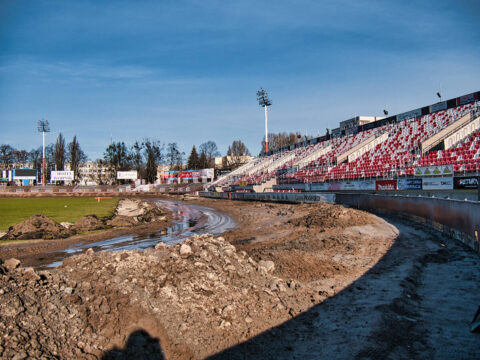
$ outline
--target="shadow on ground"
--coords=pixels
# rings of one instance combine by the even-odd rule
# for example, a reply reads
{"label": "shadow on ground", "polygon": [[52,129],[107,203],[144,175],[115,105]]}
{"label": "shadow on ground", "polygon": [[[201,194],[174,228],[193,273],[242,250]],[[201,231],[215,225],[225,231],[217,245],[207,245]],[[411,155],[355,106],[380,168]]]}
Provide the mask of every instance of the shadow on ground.
{"label": "shadow on ground", "polygon": [[102,360],[138,359],[153,360],[161,360],[165,359],[160,343],[158,338],[152,338],[146,330],[138,330],[131,333],[124,348],[114,348],[108,351],[103,355]]}
{"label": "shadow on ground", "polygon": [[[401,231],[392,248],[373,267],[349,286],[337,294],[294,318],[251,339],[211,356],[209,360],[233,359],[393,359],[453,358],[455,353],[464,359],[479,353],[468,327],[468,320],[477,307],[480,296],[469,296],[480,282],[476,278],[463,285],[464,294],[459,293],[456,287],[462,272],[467,276],[480,269],[480,261],[474,253],[437,232],[413,223],[397,219],[387,219]],[[435,287],[423,283],[424,279],[437,271],[442,269],[434,282],[438,282]],[[444,310],[450,314],[453,307],[458,313],[452,314],[460,320],[456,322],[441,314]],[[435,350],[437,345],[444,346],[440,354]],[[443,297],[444,292],[451,292],[453,296]],[[457,338],[452,338],[451,332],[457,333]],[[469,258],[465,264],[461,262],[465,257]],[[450,322],[444,325],[443,318]]]}

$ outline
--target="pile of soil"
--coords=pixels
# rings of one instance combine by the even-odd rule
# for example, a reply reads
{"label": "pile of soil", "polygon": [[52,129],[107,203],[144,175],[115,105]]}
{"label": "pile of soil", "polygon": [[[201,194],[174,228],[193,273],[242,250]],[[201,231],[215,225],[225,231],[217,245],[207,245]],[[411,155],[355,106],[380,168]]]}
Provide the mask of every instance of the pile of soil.
{"label": "pile of soil", "polygon": [[78,232],[87,231],[100,230],[105,228],[105,226],[103,222],[95,215],[87,215],[78,220],[72,228]]}
{"label": "pile of soil", "polygon": [[147,202],[142,202],[139,206],[143,209],[143,213],[141,215],[137,216],[138,221],[141,222],[145,223],[157,221],[162,221],[166,219],[166,213],[164,210],[157,206],[151,203]]}
{"label": "pile of soil", "polygon": [[350,209],[340,205],[333,205],[325,203],[318,203],[320,204],[311,205],[311,211],[306,215],[299,218],[292,219],[287,222],[295,226],[300,226],[308,228],[316,228],[323,230],[337,228],[345,228],[351,226],[363,225],[375,222],[375,217],[368,213],[360,210]]}
{"label": "pile of soil", "polygon": [[66,238],[74,234],[74,231],[67,229],[58,223],[44,215],[40,214],[35,214],[26,220],[9,228],[8,232],[1,238],[4,240],[9,240],[42,239],[51,239]]}
{"label": "pile of soil", "polygon": [[116,228],[125,227],[130,227],[135,225],[139,223],[136,217],[127,216],[121,215],[116,215],[111,219],[106,222],[107,226],[118,227]]}
{"label": "pile of soil", "polygon": [[138,358],[148,357],[156,348],[139,330],[158,340],[165,358],[202,358],[234,345],[292,317],[320,300],[309,293],[308,289],[292,281],[280,279],[272,275],[275,264],[269,261],[256,262],[244,252],[239,252],[221,237],[204,236],[187,239],[183,243],[169,247],[159,244],[156,248],[144,251],[104,252],[95,253],[90,249],[84,254],[66,259],[61,267],[50,271],[36,271],[17,267],[16,261],[8,260],[0,268],[0,334],[0,358],[11,358],[19,354],[24,357],[50,357],[89,359],[114,357],[133,338],[142,337],[141,346],[135,349]]}
{"label": "pile of soil", "polygon": [[118,227],[128,227],[133,226],[139,223],[146,223],[162,221],[166,220],[166,212],[154,204],[145,201],[134,199],[121,199],[118,205],[114,215],[111,220],[107,221],[107,225]]}

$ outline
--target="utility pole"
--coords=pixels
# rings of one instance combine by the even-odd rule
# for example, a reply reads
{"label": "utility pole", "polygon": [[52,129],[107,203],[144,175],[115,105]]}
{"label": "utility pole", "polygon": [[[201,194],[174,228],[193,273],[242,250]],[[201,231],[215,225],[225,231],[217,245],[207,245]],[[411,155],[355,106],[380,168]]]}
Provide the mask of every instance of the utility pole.
{"label": "utility pole", "polygon": [[45,186],[45,134],[46,132],[50,132],[50,129],[48,120],[45,120],[41,119],[43,120],[38,120],[37,124],[37,128],[39,132],[42,132],[43,143],[42,170],[42,185]]}
{"label": "utility pole", "polygon": [[262,88],[256,93],[257,97],[258,102],[259,100],[259,105],[265,109],[265,154],[269,153],[268,152],[268,106],[271,106],[271,102],[268,96],[268,93]]}

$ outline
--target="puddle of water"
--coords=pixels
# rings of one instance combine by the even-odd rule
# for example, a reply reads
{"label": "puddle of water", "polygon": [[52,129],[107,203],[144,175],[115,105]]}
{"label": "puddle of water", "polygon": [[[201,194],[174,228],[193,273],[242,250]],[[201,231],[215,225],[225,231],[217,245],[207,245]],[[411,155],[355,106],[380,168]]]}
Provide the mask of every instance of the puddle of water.
{"label": "puddle of water", "polygon": [[235,224],[231,218],[225,215],[217,213],[213,210],[205,207],[172,201],[157,200],[157,202],[171,211],[176,219],[175,224],[168,228],[166,232],[155,232],[145,235],[127,235],[92,243],[80,244],[76,244],[62,252],[58,253],[60,260],[39,267],[52,268],[61,265],[64,258],[80,253],[89,248],[93,248],[96,251],[104,250],[109,251],[136,250],[142,250],[153,247],[160,242],[170,245],[177,243],[195,234],[199,235],[207,233],[218,235],[235,226]]}

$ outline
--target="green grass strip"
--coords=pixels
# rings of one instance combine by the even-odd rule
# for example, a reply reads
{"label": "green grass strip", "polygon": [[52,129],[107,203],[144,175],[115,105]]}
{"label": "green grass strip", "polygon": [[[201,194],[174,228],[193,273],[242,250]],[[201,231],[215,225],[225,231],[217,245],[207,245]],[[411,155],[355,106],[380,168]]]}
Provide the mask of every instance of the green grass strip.
{"label": "green grass strip", "polygon": [[80,197],[76,198],[0,198],[0,230],[6,230],[10,227],[26,219],[35,214],[42,214],[47,216],[58,222],[74,222],[86,215],[96,215],[100,218],[110,216],[112,216],[120,198],[102,199],[100,203],[93,197]]}

